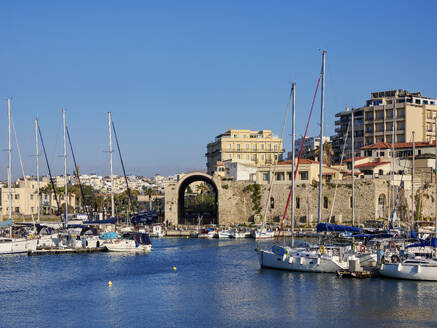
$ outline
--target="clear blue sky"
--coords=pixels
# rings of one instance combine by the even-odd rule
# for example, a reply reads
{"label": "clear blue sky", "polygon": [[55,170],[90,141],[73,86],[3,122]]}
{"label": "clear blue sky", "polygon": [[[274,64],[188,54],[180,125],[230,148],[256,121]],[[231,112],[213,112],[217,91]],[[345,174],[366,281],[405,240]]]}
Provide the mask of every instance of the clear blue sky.
{"label": "clear blue sky", "polygon": [[[321,63],[321,49],[327,49],[326,108],[326,134],[334,134],[334,114],[347,106],[361,106],[372,91],[395,89],[422,91],[425,96],[437,97],[437,26],[435,1],[127,1],[0,1],[0,148],[7,148],[7,96],[13,97],[13,114],[27,174],[35,174],[33,120],[38,115],[55,175],[63,172],[62,147],[61,107],[67,108],[67,120],[82,173],[107,174],[109,170],[107,148],[107,112],[111,111],[117,128],[128,173],[150,176],[158,172],[165,175],[188,170],[205,169],[206,144],[227,128],[272,129],[279,136],[292,80],[297,82],[298,135],[303,132]],[[0,154],[0,179],[6,177],[7,151]],[[310,135],[318,134],[319,104],[311,124]],[[14,176],[19,176],[17,153],[14,148]],[[122,174],[117,159],[116,173]],[[74,169],[69,160],[69,173]]]}

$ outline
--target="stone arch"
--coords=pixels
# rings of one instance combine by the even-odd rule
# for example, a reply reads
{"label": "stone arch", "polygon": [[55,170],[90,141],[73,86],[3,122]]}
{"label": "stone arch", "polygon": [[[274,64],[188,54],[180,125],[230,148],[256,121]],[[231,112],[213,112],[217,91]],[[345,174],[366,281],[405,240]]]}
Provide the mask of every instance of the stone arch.
{"label": "stone arch", "polygon": [[184,194],[186,189],[191,183],[199,181],[205,182],[211,186],[215,195],[216,208],[212,222],[203,222],[203,224],[208,223],[212,223],[219,224],[218,201],[219,197],[217,184],[216,184],[211,176],[205,173],[199,172],[193,172],[182,177],[178,183],[177,192],[177,220],[178,224],[184,224],[185,212],[184,204],[185,200]]}

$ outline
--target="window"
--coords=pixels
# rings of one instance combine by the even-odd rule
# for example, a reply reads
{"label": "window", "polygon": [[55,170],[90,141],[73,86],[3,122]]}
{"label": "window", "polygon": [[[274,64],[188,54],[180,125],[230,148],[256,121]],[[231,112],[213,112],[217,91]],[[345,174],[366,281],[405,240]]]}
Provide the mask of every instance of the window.
{"label": "window", "polygon": [[291,172],[287,172],[287,177],[290,182],[292,179],[292,177]]}
{"label": "window", "polygon": [[19,207],[15,207],[15,213],[20,213],[20,208]]}
{"label": "window", "polygon": [[31,211],[33,214],[34,210],[34,207],[31,207]]}
{"label": "window", "polygon": [[262,153],[261,158],[261,160],[264,161],[264,155]]}
{"label": "window", "polygon": [[235,137],[233,138],[237,138],[238,137],[237,134],[232,135]]}
{"label": "window", "polygon": [[350,197],[350,208],[353,208],[353,197]]}
{"label": "window", "polygon": [[300,173],[299,171],[300,179],[301,180],[308,180],[308,171],[301,171]]}
{"label": "window", "polygon": [[328,197],[325,196],[323,200],[323,205],[326,210],[328,207]]}
{"label": "window", "polygon": [[33,200],[33,196],[35,195],[31,194],[30,197],[31,200]]}
{"label": "window", "polygon": [[270,199],[270,208],[273,209],[274,209],[274,199],[272,196]]}
{"label": "window", "polygon": [[250,159],[248,154],[247,156],[246,154],[246,160],[249,160]]}
{"label": "window", "polygon": [[228,149],[231,149],[232,148],[232,144],[228,144]]}
{"label": "window", "polygon": [[263,173],[263,181],[267,181],[268,183],[269,179],[269,173]]}
{"label": "window", "polygon": [[262,151],[263,149],[264,151],[264,144],[262,144],[260,146]]}
{"label": "window", "polygon": [[19,194],[15,194],[14,196],[15,200],[18,200],[19,198]]}
{"label": "window", "polygon": [[240,150],[240,144],[237,144],[237,150]]}
{"label": "window", "polygon": [[237,154],[237,159],[240,159],[241,158],[240,154]]}
{"label": "window", "polygon": [[276,181],[280,181],[284,180],[284,173],[282,172],[280,173],[276,173]]}
{"label": "window", "polygon": [[274,146],[274,150],[277,151],[278,150],[278,146],[276,143]]}
{"label": "window", "polygon": [[295,202],[296,209],[299,209],[300,207],[300,198],[298,197],[296,197],[296,204]]}
{"label": "window", "polygon": [[255,144],[253,144],[253,150],[256,150],[257,149],[257,145]]}
{"label": "window", "polygon": [[384,173],[385,172],[381,169],[379,169],[378,173],[379,175],[383,175]]}
{"label": "window", "polygon": [[249,144],[246,144],[246,149],[249,149]]}
{"label": "window", "polygon": [[271,150],[271,144],[268,144],[268,150]]}
{"label": "window", "polygon": [[385,156],[385,152],[383,151],[379,153],[380,158],[381,157],[384,157]]}
{"label": "window", "polygon": [[257,156],[255,153],[253,156],[253,160],[256,161],[257,160]]}

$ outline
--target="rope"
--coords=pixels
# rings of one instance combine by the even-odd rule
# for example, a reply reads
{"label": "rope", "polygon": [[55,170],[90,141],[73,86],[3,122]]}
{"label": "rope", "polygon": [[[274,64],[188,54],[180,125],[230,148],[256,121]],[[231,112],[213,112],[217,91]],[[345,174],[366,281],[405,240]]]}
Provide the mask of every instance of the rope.
{"label": "rope", "polygon": [[[23,177],[25,185],[26,188],[27,186],[27,180],[24,172],[24,168],[21,155],[21,151],[19,146],[18,139],[16,133],[14,122],[12,116],[11,117],[11,121],[14,134],[14,136],[16,144],[19,157],[20,164]],[[35,223],[33,213],[31,210],[31,216],[33,225],[35,230]]]}
{"label": "rope", "polygon": [[[314,107],[315,102],[318,89],[320,83],[321,75],[320,75],[318,79],[314,96],[311,108],[305,131],[304,137],[303,137],[300,150],[298,160],[294,174],[294,178],[296,178],[302,154],[304,144],[307,134],[310,121]],[[276,241],[278,241],[282,231],[284,222],[288,209],[291,200],[291,196],[294,192],[294,190],[290,189],[286,206],[278,235],[276,239]],[[294,157],[292,160],[294,161]]]}
{"label": "rope", "polygon": [[[341,166],[343,162],[346,145],[346,142],[348,137],[350,124],[351,123],[349,120],[346,132],[346,138],[344,141],[344,143],[341,156],[340,165]],[[336,195],[338,186],[338,182],[337,180],[335,187],[333,199],[331,210],[329,218],[332,218],[334,206],[335,205]],[[354,156],[354,154],[351,155]]]}
{"label": "rope", "polygon": [[[273,187],[273,183],[276,170],[277,159],[279,155],[279,148],[278,150],[274,156],[273,161],[273,166],[272,164],[273,169],[271,173],[270,180],[269,193],[266,202],[263,219],[261,227],[260,236],[261,238],[261,233],[265,227],[267,214],[269,208],[269,204],[271,197]],[[283,137],[285,132],[286,124],[288,120],[288,117],[291,100],[292,93],[293,91],[294,93],[293,88],[291,88],[288,103],[286,109],[286,114],[283,123],[281,134],[281,138],[283,141]]]}

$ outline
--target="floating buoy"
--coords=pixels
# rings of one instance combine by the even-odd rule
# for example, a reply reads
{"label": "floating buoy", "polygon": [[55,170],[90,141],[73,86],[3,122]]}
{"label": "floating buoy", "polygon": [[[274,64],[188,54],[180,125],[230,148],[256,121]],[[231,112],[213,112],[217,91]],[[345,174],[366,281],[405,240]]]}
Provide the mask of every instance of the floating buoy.
{"label": "floating buoy", "polygon": [[108,281],[108,286],[111,287],[112,285],[112,281]]}
{"label": "floating buoy", "polygon": [[175,271],[178,269],[174,266],[173,269]]}
{"label": "floating buoy", "polygon": [[187,240],[189,237],[190,236],[186,236]]}

